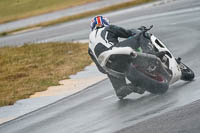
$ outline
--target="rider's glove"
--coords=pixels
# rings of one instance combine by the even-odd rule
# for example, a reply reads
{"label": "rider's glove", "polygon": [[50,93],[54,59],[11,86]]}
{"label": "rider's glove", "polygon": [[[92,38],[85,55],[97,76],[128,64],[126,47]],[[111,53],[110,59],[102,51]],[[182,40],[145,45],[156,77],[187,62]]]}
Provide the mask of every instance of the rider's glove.
{"label": "rider's glove", "polygon": [[132,36],[136,35],[138,32],[138,30],[136,29],[130,29]]}

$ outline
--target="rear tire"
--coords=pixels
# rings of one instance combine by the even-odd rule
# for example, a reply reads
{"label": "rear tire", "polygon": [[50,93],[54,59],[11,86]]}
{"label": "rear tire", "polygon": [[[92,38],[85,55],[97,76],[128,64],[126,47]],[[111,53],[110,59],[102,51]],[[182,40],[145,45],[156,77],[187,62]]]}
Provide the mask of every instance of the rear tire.
{"label": "rear tire", "polygon": [[188,81],[192,81],[194,79],[195,75],[193,71],[187,66],[181,62],[180,61],[180,65],[179,63],[181,70],[182,73],[181,80]]}
{"label": "rear tire", "polygon": [[144,74],[144,73],[140,71],[131,64],[129,67],[126,75],[129,80],[134,84],[137,86],[138,86],[150,92],[150,93],[157,94],[161,94],[165,93],[168,89],[169,88],[169,84],[167,80],[168,79],[163,78],[163,80],[162,81],[156,80]]}

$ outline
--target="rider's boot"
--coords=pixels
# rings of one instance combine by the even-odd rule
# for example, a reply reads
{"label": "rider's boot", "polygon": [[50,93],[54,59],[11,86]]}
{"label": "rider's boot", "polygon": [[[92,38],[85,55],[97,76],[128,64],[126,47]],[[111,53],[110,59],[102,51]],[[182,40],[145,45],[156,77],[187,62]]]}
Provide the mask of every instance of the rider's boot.
{"label": "rider's boot", "polygon": [[139,87],[137,87],[132,84],[128,84],[125,86],[120,87],[117,91],[116,89],[116,93],[119,99],[122,99],[128,95],[133,92],[140,94],[142,94],[146,91],[145,90]]}

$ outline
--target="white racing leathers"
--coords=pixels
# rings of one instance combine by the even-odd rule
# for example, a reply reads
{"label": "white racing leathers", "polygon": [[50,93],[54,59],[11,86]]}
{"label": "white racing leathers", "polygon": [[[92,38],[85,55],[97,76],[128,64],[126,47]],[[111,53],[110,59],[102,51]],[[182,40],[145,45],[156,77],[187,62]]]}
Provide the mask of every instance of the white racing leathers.
{"label": "white racing leathers", "polygon": [[127,38],[133,35],[131,30],[126,30],[120,27],[114,26],[115,25],[111,25],[109,26],[93,30],[90,34],[89,37],[89,52],[90,56],[94,56],[92,58],[95,63],[99,69],[101,69],[105,70],[105,72],[110,74],[114,76],[121,74],[107,67],[106,66],[107,62],[108,62],[111,55],[118,55],[116,54],[125,55],[129,55],[131,54],[136,56],[135,52],[134,51],[131,47],[116,47],[116,44],[118,44],[118,37]]}

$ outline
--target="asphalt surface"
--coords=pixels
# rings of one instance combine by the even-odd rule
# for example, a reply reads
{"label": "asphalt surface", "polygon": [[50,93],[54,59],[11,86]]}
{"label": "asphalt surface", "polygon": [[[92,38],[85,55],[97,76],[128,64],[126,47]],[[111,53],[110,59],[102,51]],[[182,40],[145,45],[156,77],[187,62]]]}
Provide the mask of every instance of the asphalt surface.
{"label": "asphalt surface", "polygon": [[199,114],[200,106],[200,100],[194,102],[189,105],[181,107],[178,109],[171,111],[160,116],[155,117],[146,121],[142,122],[121,130],[117,132],[128,133],[159,133],[157,132],[164,133],[199,133],[200,129],[200,112]]}
{"label": "asphalt surface", "polygon": [[[110,133],[114,132],[133,133],[188,133],[198,133],[200,130],[200,112],[199,110],[200,106],[199,102],[200,96],[199,84],[200,76],[199,70],[200,66],[200,51],[200,0],[177,0],[175,1],[171,1],[161,4],[146,5],[139,8],[129,9],[123,11],[107,14],[113,23],[129,28],[134,28],[143,25],[148,26],[152,24],[154,25],[153,33],[164,42],[174,55],[182,57],[182,61],[190,67],[195,72],[196,76],[195,80],[191,82],[180,81],[172,85],[167,93],[160,95],[154,95],[147,93],[143,95],[131,94],[124,101],[119,101],[116,97],[109,81],[110,80],[105,80],[69,97],[65,97],[64,99],[18,118],[12,121],[0,125],[0,132],[11,133],[42,133],[46,132],[53,133],[64,133],[68,132],[73,133]],[[1,39],[0,40],[1,45],[8,43],[13,44],[13,43],[18,44],[29,41],[43,42],[48,41],[70,41],[73,39],[87,39],[89,31],[89,18],[87,18],[79,21],[63,24],[39,30],[16,35]]]}

